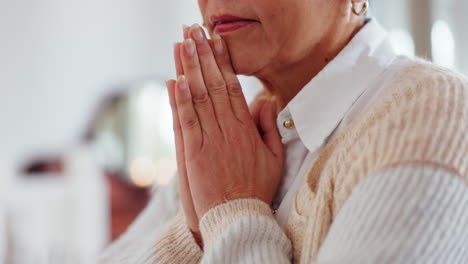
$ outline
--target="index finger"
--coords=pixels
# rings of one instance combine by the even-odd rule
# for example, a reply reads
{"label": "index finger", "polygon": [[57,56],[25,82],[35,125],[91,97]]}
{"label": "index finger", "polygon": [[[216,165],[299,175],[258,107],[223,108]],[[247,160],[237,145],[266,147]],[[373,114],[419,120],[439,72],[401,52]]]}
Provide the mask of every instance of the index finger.
{"label": "index finger", "polygon": [[213,104],[214,109],[218,119],[218,122],[223,123],[234,116],[229,97],[226,87],[226,83],[219,69],[211,47],[203,29],[198,24],[194,24],[190,31],[190,36],[194,39],[196,44],[200,67],[204,82]]}
{"label": "index finger", "polygon": [[229,94],[230,99],[233,110],[238,119],[246,123],[250,122],[251,118],[248,105],[244,96],[241,86],[234,69],[231,63],[230,55],[226,45],[219,35],[215,35],[210,43],[214,52],[215,58],[222,75],[226,83],[226,87]]}

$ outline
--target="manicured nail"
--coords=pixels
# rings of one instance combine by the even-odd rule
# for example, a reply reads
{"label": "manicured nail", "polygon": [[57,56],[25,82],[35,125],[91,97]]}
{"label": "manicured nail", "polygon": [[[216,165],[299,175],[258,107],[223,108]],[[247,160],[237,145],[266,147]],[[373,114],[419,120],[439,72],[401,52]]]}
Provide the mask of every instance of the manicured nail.
{"label": "manicured nail", "polygon": [[215,34],[212,39],[214,43],[214,47],[217,54],[222,54],[224,49],[221,37],[219,35]]}
{"label": "manicured nail", "polygon": [[201,42],[204,40],[204,36],[201,27],[197,24],[193,24],[191,28],[192,30],[192,34],[196,42],[200,43]]}
{"label": "manicured nail", "polygon": [[183,41],[184,47],[184,48],[186,52],[189,56],[194,56],[195,54],[195,45],[193,40],[191,39],[187,39]]}
{"label": "manicured nail", "polygon": [[169,89],[169,84],[171,80],[169,79],[165,81],[167,89],[168,87]]}
{"label": "manicured nail", "polygon": [[188,86],[185,75],[180,75],[178,78],[178,87],[182,90],[187,90]]}

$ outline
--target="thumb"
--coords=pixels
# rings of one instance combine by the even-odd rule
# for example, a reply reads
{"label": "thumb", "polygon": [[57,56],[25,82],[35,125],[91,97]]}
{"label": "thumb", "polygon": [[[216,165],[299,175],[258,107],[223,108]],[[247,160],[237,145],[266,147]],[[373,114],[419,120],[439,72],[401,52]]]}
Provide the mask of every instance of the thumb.
{"label": "thumb", "polygon": [[263,135],[262,136],[263,140],[266,145],[275,156],[281,161],[283,160],[283,145],[281,141],[281,137],[278,130],[276,120],[277,116],[276,109],[276,103],[269,101],[264,104],[260,113],[259,120],[260,127]]}

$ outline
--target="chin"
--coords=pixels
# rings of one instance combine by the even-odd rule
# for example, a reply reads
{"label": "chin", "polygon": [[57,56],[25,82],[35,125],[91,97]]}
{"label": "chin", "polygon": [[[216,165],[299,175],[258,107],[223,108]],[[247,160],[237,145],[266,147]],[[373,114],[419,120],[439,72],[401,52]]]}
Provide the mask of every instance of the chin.
{"label": "chin", "polygon": [[229,48],[231,57],[232,64],[236,74],[241,75],[245,75],[249,76],[253,75],[261,69],[263,65],[263,59],[250,49],[250,50],[238,47],[240,48]]}

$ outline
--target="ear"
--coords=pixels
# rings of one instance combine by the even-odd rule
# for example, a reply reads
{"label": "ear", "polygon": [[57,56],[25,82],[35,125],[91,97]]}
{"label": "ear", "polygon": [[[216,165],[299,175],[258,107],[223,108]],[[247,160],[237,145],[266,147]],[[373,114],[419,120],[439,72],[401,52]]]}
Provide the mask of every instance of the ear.
{"label": "ear", "polygon": [[358,16],[361,16],[368,10],[369,6],[369,0],[350,0],[350,6],[353,13]]}

